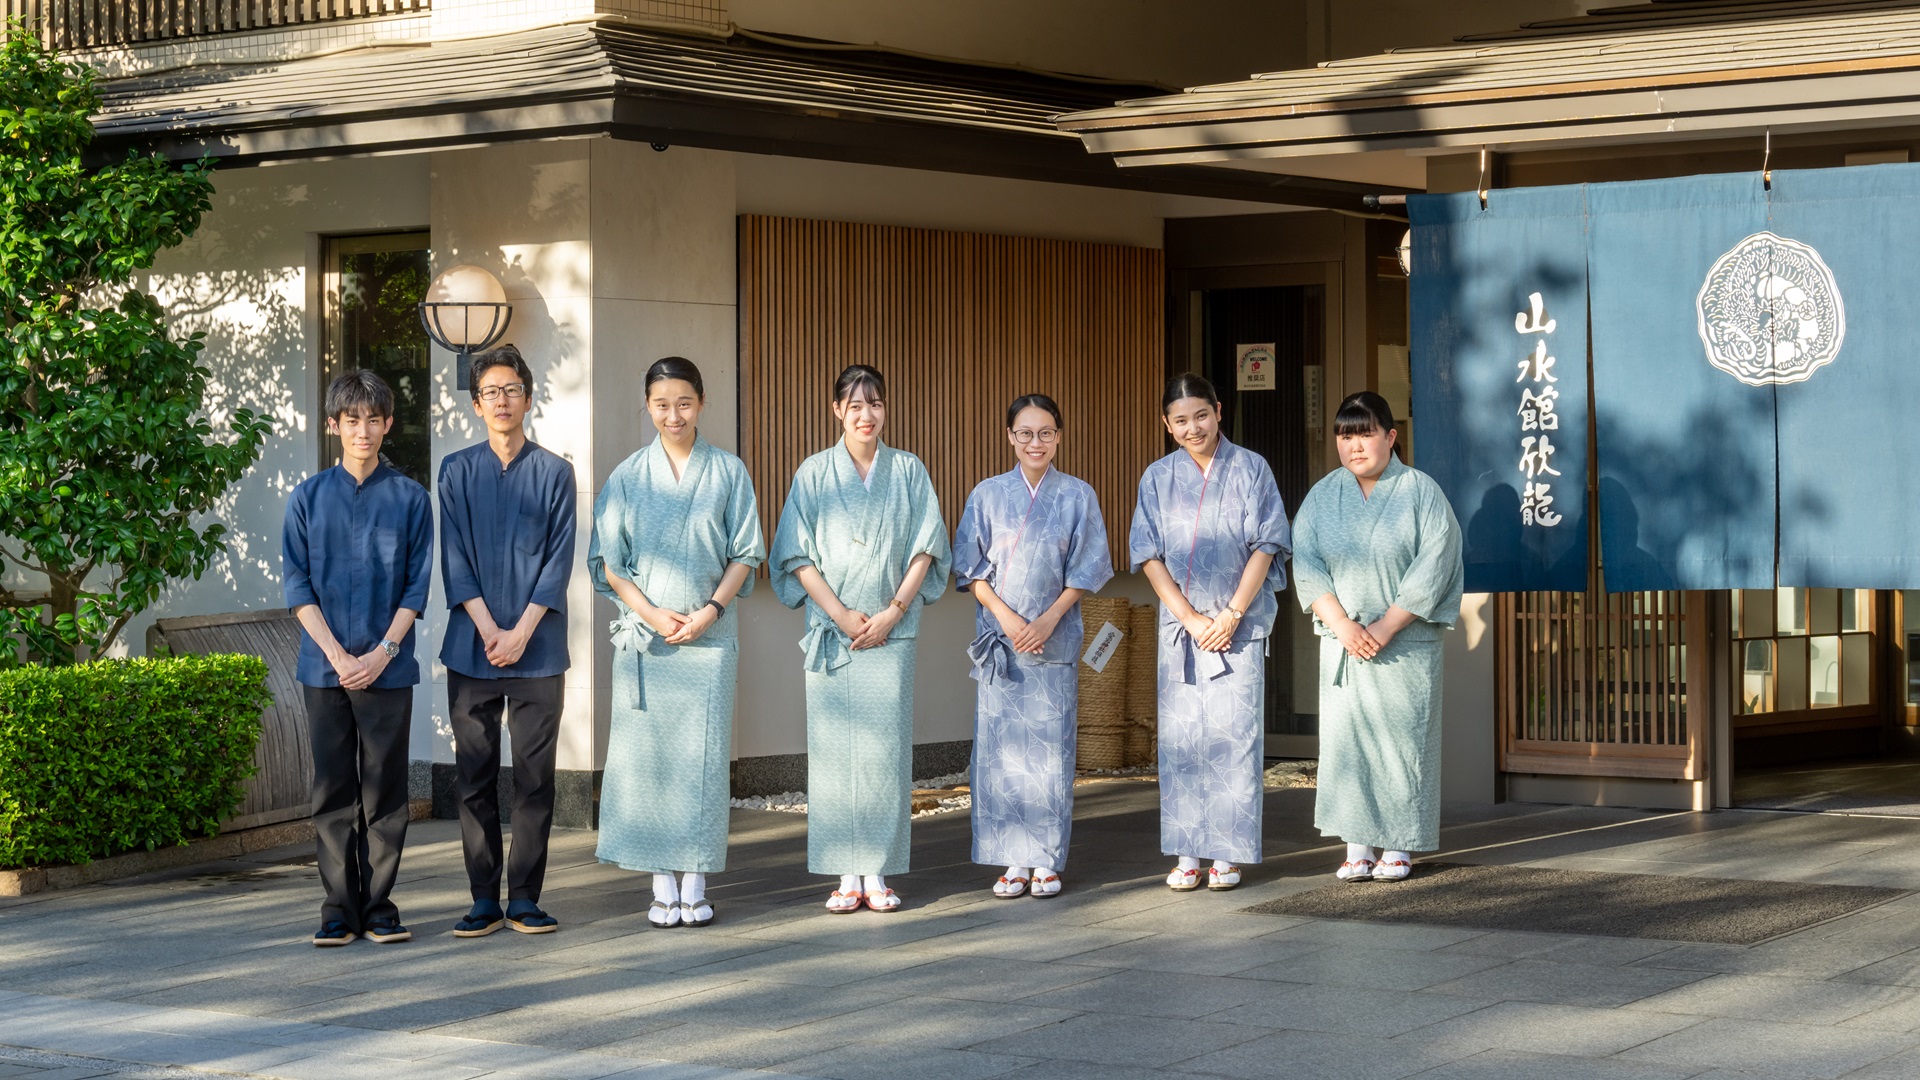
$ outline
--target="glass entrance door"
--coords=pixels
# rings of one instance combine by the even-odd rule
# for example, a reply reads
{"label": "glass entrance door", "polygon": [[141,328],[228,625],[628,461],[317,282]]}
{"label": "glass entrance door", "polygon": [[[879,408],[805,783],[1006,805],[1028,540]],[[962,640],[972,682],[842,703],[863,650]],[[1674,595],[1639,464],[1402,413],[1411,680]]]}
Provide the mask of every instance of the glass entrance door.
{"label": "glass entrance door", "polygon": [[[1325,289],[1317,284],[1204,290],[1201,294],[1199,327],[1203,372],[1220,394],[1226,437],[1264,457],[1270,465],[1291,517],[1310,487],[1329,468],[1323,418]],[[1272,632],[1266,679],[1267,752],[1270,756],[1317,757],[1318,642],[1290,584]]]}

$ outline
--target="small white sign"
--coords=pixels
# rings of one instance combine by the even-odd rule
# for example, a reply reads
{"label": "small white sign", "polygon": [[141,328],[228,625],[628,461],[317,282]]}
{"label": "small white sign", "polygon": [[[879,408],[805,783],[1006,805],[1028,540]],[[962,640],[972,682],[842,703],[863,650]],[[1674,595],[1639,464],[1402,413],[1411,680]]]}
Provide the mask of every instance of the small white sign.
{"label": "small white sign", "polygon": [[1102,628],[1094,637],[1083,656],[1083,661],[1097,673],[1103,672],[1125,634],[1110,622],[1103,622]]}
{"label": "small white sign", "polygon": [[1275,388],[1275,345],[1271,343],[1236,344],[1237,378],[1237,389],[1242,391],[1271,390]]}

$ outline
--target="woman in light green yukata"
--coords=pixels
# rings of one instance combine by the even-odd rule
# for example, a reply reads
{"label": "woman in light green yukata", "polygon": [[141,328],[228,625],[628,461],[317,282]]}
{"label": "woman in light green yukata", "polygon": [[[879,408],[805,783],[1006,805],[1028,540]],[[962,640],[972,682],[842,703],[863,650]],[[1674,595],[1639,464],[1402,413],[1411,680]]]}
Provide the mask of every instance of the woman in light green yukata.
{"label": "woman in light green yukata", "polygon": [[1345,839],[1348,854],[1335,876],[1346,881],[1400,881],[1412,874],[1412,852],[1438,848],[1442,634],[1458,620],[1463,578],[1460,529],[1444,494],[1432,479],[1400,462],[1393,452],[1397,434],[1389,405],[1379,394],[1363,391],[1344,399],[1335,417],[1335,431],[1341,466],[1312,487],[1295,520],[1293,563],[1298,595],[1321,636],[1320,747],[1315,823],[1323,835]]}
{"label": "woman in light green yukata", "polygon": [[738,615],[729,608],[752,589],[752,569],[765,560],[765,549],[751,480],[741,459],[701,439],[696,426],[705,401],[700,371],[683,357],[668,357],[652,365],[645,378],[646,405],[659,437],[616,467],[596,502],[588,568],[594,587],[617,604],[611,728],[603,783],[597,855],[601,861],[652,874],[654,899],[647,916],[654,926],[704,926],[715,917],[705,893],[707,874],[725,869],[729,818],[729,778],[737,662]]}
{"label": "woman in light green yukata", "polygon": [[776,531],[770,563],[775,594],[789,607],[805,607],[808,628],[803,640],[808,726],[808,862],[811,872],[841,875],[825,906],[832,913],[897,910],[901,901],[884,877],[909,868],[913,683],[920,610],[946,591],[951,559],[948,535],[926,467],[913,455],[885,445],[880,438],[886,419],[885,384],[878,370],[855,364],[842,371],[833,388],[833,409],[844,430],[840,443],[805,460],[797,471]]}

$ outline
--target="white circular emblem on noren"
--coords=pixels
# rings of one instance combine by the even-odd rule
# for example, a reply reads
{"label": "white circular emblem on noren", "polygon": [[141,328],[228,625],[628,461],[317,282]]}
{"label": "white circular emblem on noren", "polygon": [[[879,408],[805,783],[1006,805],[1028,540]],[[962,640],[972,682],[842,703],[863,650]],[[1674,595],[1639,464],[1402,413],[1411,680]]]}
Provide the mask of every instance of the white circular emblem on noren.
{"label": "white circular emblem on noren", "polygon": [[1764,231],[1744,238],[1711,266],[1697,298],[1698,330],[1710,363],[1748,385],[1759,386],[1802,382],[1838,356],[1845,333],[1844,306],[1833,274],[1814,247]]}

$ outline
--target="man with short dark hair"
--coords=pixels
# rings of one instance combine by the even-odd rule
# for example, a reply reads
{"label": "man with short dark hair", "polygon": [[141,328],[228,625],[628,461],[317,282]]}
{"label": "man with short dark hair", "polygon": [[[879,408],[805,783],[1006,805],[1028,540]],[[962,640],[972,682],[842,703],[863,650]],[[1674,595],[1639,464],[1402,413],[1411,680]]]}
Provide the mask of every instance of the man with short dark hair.
{"label": "man with short dark hair", "polygon": [[308,717],[313,762],[312,811],[319,871],[325,895],[315,946],[344,946],[360,935],[381,944],[411,939],[391,898],[408,826],[408,754],[413,688],[421,675],[415,658],[413,624],[427,603],[432,549],[431,513],[426,490],[382,461],[379,447],[393,423],[393,392],[375,373],[359,369],[334,378],[325,395],[328,431],[342,439],[342,461],[299,484],[289,500],[283,532],[284,597],[303,629],[297,672]]}
{"label": "man with short dark hair", "polygon": [[[532,374],[520,352],[509,344],[473,357],[470,383],[474,410],[488,430],[488,440],[445,456],[438,479],[442,527],[442,571],[450,612],[440,658],[447,668],[449,712],[454,738],[462,840],[474,906],[453,930],[457,937],[484,937],[505,925],[529,935],[554,932],[558,922],[540,908],[554,802],[557,740],[568,660],[565,595],[573,568],[576,521],[575,475],[570,463],[527,439],[523,425],[532,403]],[[508,726],[513,764],[512,846],[504,871],[509,906],[501,912],[503,840],[498,796],[503,712]]]}

